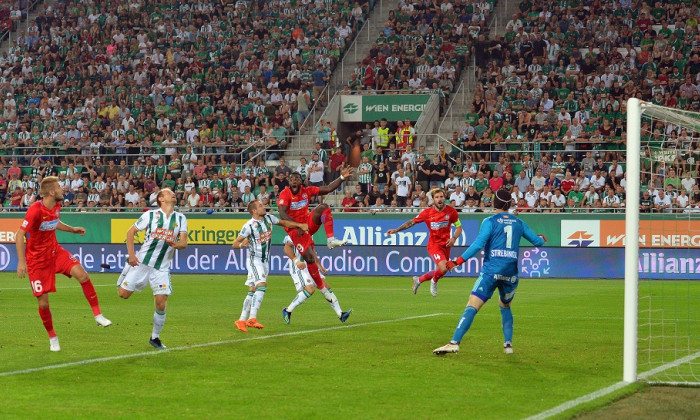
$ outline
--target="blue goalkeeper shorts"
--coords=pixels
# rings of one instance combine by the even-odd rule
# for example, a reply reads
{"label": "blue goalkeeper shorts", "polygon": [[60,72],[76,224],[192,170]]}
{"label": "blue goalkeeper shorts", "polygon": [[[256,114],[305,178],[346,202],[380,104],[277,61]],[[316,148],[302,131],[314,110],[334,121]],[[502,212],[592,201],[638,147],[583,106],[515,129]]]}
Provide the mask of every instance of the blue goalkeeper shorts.
{"label": "blue goalkeeper shorts", "polygon": [[485,302],[491,298],[495,290],[498,289],[501,301],[504,303],[510,303],[513,299],[518,285],[519,279],[517,275],[511,276],[507,276],[496,274],[491,274],[481,273],[476,281],[471,293]]}

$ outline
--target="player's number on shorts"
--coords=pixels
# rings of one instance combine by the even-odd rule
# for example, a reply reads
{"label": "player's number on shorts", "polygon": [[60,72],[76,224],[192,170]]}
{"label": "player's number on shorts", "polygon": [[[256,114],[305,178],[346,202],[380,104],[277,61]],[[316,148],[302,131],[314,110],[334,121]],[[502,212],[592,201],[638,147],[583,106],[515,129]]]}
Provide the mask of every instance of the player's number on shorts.
{"label": "player's number on shorts", "polygon": [[32,281],[30,283],[35,294],[36,293],[40,293],[43,291],[43,287],[41,283],[41,281]]}
{"label": "player's number on shorts", "polygon": [[506,235],[506,246],[509,250],[510,249],[512,245],[513,228],[512,224],[504,227],[504,231]]}
{"label": "player's number on shorts", "polygon": [[436,261],[440,261],[441,257],[440,254],[434,254],[433,256]]}

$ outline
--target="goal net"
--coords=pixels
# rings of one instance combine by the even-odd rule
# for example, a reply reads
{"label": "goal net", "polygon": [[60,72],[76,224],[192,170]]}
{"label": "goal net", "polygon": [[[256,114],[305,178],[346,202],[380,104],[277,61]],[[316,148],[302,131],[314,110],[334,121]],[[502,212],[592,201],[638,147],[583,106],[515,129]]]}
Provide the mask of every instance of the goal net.
{"label": "goal net", "polygon": [[700,193],[697,186],[700,157],[696,150],[700,141],[700,114],[663,107],[631,98],[627,104],[626,211],[625,278],[625,327],[624,380],[628,382],[639,380],[655,383],[687,385],[700,385]]}

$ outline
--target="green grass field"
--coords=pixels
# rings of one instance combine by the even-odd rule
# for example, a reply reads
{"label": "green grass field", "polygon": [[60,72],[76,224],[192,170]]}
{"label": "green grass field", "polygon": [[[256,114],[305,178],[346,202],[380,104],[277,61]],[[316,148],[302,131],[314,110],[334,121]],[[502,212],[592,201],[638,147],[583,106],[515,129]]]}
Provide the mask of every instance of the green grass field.
{"label": "green grass field", "polygon": [[[246,290],[241,276],[174,275],[166,324],[161,337],[170,350],[161,352],[148,345],[154,304],[149,289],[125,302],[116,296],[115,275],[92,275],[104,314],[115,323],[107,329],[97,328],[77,282],[60,277],[50,303],[62,347],[61,353],[49,353],[47,335],[41,323],[27,281],[17,279],[15,273],[0,274],[0,390],[3,400],[1,418],[25,418],[39,414],[54,418],[206,418],[225,417],[298,419],[323,417],[346,418],[519,418],[533,415],[567,401],[618,382],[622,377],[623,281],[522,280],[513,307],[515,322],[514,355],[503,355],[499,309],[490,301],[477,317],[458,354],[436,357],[431,350],[449,341],[474,279],[442,279],[438,298],[431,297],[426,284],[413,296],[408,278],[328,277],[344,309],[355,309],[347,324],[341,324],[319,293],[294,312],[291,325],[284,324],[279,311],[291,301],[295,293],[291,278],[272,276],[258,318],[265,328],[244,334],[234,328]],[[87,363],[21,373],[6,373],[82,361]]]}

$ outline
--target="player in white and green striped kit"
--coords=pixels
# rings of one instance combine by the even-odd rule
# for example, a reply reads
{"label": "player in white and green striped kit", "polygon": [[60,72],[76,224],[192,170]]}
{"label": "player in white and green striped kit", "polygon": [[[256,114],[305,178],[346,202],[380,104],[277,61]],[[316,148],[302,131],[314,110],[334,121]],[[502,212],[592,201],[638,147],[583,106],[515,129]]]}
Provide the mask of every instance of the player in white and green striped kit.
{"label": "player in white and green striped kit", "polygon": [[266,291],[266,280],[269,270],[269,262],[272,234],[272,225],[277,225],[289,228],[298,228],[304,231],[308,231],[308,225],[280,219],[273,215],[267,214],[265,206],[260,201],[253,201],[248,204],[248,211],[253,217],[243,225],[238,236],[232,245],[234,249],[248,248],[247,269],[248,275],[245,283],[249,288],[239,320],[235,322],[235,326],[242,332],[247,332],[247,326],[261,329],[265,327],[257,321],[257,314]]}
{"label": "player in white and green striped kit", "polygon": [[[153,328],[149,344],[157,348],[166,348],[161,342],[159,336],[165,322],[167,297],[172,293],[170,281],[170,268],[175,249],[180,250],[187,247],[187,221],[184,215],[173,210],[178,198],[171,189],[165,188],[158,193],[157,198],[159,209],[145,211],[127,233],[127,247],[129,258],[118,280],[118,296],[126,300],[136,291],[142,291],[149,282],[154,294],[155,310],[153,321]],[[134,237],[136,232],[146,231],[144,242],[138,253],[135,252]]]}
{"label": "player in white and green striped kit", "polygon": [[358,182],[365,193],[370,193],[372,188],[373,174],[373,167],[371,163],[369,163],[369,159],[366,155],[362,159],[362,163],[359,165],[357,175],[358,173]]}

